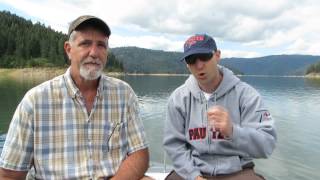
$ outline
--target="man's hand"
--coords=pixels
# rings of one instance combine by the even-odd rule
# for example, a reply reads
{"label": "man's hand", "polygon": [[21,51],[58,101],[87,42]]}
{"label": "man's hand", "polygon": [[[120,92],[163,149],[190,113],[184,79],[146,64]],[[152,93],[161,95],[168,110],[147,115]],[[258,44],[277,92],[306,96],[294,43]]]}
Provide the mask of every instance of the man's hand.
{"label": "man's hand", "polygon": [[231,120],[230,120],[228,112],[221,106],[214,106],[209,109],[207,114],[208,116],[208,123],[212,125],[214,130],[220,132],[223,136],[228,138],[232,137],[233,129],[233,125]]}
{"label": "man's hand", "polygon": [[195,180],[206,180],[206,179],[200,176],[197,176]]}

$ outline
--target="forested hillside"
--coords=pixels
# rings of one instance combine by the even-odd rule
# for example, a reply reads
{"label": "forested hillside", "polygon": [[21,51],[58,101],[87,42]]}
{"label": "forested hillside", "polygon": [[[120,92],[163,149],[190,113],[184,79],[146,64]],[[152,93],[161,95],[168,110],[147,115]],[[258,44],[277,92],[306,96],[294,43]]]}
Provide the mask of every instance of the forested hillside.
{"label": "forested hillside", "polygon": [[[63,44],[67,39],[67,35],[61,32],[58,32],[40,23],[33,24],[30,20],[26,20],[7,11],[0,11],[0,56],[0,68],[12,68],[35,67],[60,67],[66,65],[64,54]],[[122,64],[117,60],[113,54],[109,54],[108,66],[110,70],[117,71],[122,71]]]}
{"label": "forested hillside", "polygon": [[[137,73],[154,74],[158,73],[173,74],[188,74],[189,72],[185,63],[179,59],[183,56],[181,52],[168,52],[160,50],[154,50],[135,47],[122,47],[120,48],[113,48],[111,51],[114,53],[118,60],[122,62],[123,64],[124,71],[128,73]],[[227,65],[226,67],[230,69],[236,74],[244,74],[235,68],[230,67]]]}
{"label": "forested hillside", "polygon": [[276,76],[297,75],[304,75],[306,72],[308,67],[312,64],[320,60],[320,56],[304,55],[273,55],[269,56],[254,58],[227,58],[222,60],[221,64],[227,66],[235,68],[242,72],[246,75],[272,75]]}
{"label": "forested hillside", "polygon": [[[299,75],[303,75],[306,73],[308,66],[320,60],[320,56],[302,55],[274,55],[255,58],[223,58],[220,63],[222,65],[232,70],[235,74],[252,75],[272,75],[276,76]],[[182,56],[182,52],[168,52],[157,50],[153,50],[134,47],[123,47],[119,48],[113,48],[112,51],[119,60],[123,63],[124,71],[131,73],[178,73],[189,73],[184,62],[180,62],[179,60]]]}
{"label": "forested hillside", "polygon": [[119,61],[123,62],[124,71],[128,73],[147,73],[145,74],[158,73],[181,74],[188,73],[185,63],[178,60],[181,56],[181,53],[175,52],[167,52],[159,50],[154,50],[135,47],[123,47],[119,48],[114,48],[110,50],[113,52]]}
{"label": "forested hillside", "polygon": [[306,74],[315,73],[320,73],[320,61],[316,63],[309,66],[306,72]]}
{"label": "forested hillside", "polygon": [[37,66],[63,66],[65,63],[64,59],[63,44],[67,37],[66,35],[60,32],[56,32],[49,27],[48,28],[43,25],[39,23],[33,24],[30,20],[26,20],[22,18],[5,11],[0,13],[0,28],[0,66],[9,68],[14,67]]}

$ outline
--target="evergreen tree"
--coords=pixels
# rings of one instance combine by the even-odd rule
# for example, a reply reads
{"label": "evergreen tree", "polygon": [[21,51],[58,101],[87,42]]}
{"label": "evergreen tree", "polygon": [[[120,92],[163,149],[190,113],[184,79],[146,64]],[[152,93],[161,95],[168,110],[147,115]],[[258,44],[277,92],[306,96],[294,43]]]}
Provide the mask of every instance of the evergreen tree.
{"label": "evergreen tree", "polygon": [[307,68],[306,74],[315,73],[320,73],[320,61],[316,63],[311,65]]}
{"label": "evergreen tree", "polygon": [[[29,66],[34,67],[53,66],[60,67],[65,66],[65,56],[63,47],[64,43],[67,39],[67,35],[63,34],[62,32],[58,32],[54,31],[51,27],[45,27],[45,25],[38,22],[34,24],[29,20],[26,20],[11,13],[7,11],[0,11],[0,43],[0,67],[10,68],[25,67]],[[112,70],[122,70],[120,62],[110,53],[111,58],[109,68]]]}

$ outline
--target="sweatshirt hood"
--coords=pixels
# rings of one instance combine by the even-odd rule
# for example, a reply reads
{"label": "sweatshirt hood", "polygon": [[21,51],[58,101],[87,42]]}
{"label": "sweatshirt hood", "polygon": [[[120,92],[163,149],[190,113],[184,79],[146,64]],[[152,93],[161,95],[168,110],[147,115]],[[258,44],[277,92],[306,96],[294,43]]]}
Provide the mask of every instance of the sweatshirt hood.
{"label": "sweatshirt hood", "polygon": [[[218,68],[220,72],[223,76],[223,78],[222,80],[215,91],[213,92],[215,95],[217,99],[224,95],[237,84],[240,82],[240,79],[234,75],[232,71],[222,66],[218,65]],[[196,78],[191,74],[187,80],[186,80],[185,84],[190,91],[193,96],[198,99],[202,99],[201,98],[202,91],[199,86]]]}

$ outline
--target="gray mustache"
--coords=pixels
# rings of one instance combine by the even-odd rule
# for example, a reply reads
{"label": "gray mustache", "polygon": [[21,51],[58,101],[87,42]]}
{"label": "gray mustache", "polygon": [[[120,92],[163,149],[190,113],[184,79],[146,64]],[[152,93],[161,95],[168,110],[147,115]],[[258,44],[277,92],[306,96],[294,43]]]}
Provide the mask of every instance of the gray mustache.
{"label": "gray mustache", "polygon": [[85,59],[81,64],[90,63],[92,63],[100,65],[103,63],[98,59]]}

